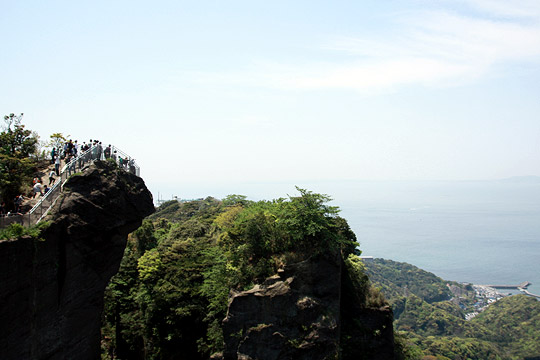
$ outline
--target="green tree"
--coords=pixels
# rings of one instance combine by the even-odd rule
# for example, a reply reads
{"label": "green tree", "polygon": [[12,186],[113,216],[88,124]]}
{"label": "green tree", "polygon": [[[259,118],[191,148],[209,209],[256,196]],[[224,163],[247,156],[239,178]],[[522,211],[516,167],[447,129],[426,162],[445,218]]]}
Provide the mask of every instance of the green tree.
{"label": "green tree", "polygon": [[50,139],[48,143],[48,147],[55,148],[59,152],[65,143],[69,141],[70,135],[65,136],[61,133],[54,133],[50,135]]}
{"label": "green tree", "polygon": [[243,195],[232,194],[227,196],[222,200],[222,201],[225,206],[241,205],[246,206],[253,202],[248,200],[247,201],[247,196]]}
{"label": "green tree", "polygon": [[244,207],[240,205],[233,206],[216,219],[216,225],[223,231],[219,240],[229,261],[228,269],[236,272],[236,287],[241,288],[263,280],[268,276],[274,274],[287,257],[305,258],[333,251],[341,250],[345,257],[352,253],[358,253],[356,237],[343,219],[338,216],[339,211],[337,207],[326,205],[332,199],[325,195],[298,188],[300,195],[269,201],[262,201],[251,203]]}
{"label": "green tree", "polygon": [[138,253],[142,255],[144,252],[153,248],[157,245],[157,240],[155,234],[156,230],[151,220],[145,219],[140,227],[133,234],[136,240],[137,248]]}
{"label": "green tree", "polygon": [[0,134],[0,194],[9,209],[13,209],[13,201],[14,197],[20,194],[22,185],[31,179],[35,166],[35,161],[30,157],[36,153],[38,140],[36,136],[30,130],[26,130],[24,125],[21,124],[23,114],[16,116],[13,113],[4,117],[5,124],[3,130]]}
{"label": "green tree", "polygon": [[20,159],[28,158],[35,153],[38,140],[32,131],[23,129],[25,126],[21,124],[23,113],[16,117],[12,112],[12,114],[4,116],[5,125],[4,125],[2,133],[0,133],[0,152]]}

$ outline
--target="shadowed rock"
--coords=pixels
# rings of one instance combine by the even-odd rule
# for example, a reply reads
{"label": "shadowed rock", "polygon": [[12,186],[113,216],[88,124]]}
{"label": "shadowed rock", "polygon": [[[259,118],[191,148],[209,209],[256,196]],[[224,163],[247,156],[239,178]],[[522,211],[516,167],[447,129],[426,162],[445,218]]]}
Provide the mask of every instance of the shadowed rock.
{"label": "shadowed rock", "polygon": [[225,350],[222,357],[226,360],[241,359],[276,360],[280,359],[309,360],[326,359],[389,360],[394,358],[393,317],[390,307],[376,308],[368,308],[358,302],[346,268],[339,253],[312,258],[295,264],[288,265],[275,276],[268,278],[264,284],[255,286],[249,290],[231,294],[227,316],[224,322]]}
{"label": "shadowed rock", "polygon": [[309,260],[289,265],[276,276],[268,279],[264,284],[247,291],[234,294],[230,301],[228,315],[224,322],[224,332],[226,339],[225,359],[327,359],[336,358],[339,346],[339,319],[341,264],[339,255],[315,260]]}
{"label": "shadowed rock", "polygon": [[140,226],[142,219],[154,211],[152,197],[142,179],[117,168],[113,163],[97,161],[79,174],[71,177],[64,185],[64,191],[46,219],[50,224],[40,235],[41,241],[27,237],[16,240],[0,242],[0,319],[0,351],[2,359],[100,359],[100,327],[103,304],[103,292],[111,276],[117,272],[125,247],[128,234]]}

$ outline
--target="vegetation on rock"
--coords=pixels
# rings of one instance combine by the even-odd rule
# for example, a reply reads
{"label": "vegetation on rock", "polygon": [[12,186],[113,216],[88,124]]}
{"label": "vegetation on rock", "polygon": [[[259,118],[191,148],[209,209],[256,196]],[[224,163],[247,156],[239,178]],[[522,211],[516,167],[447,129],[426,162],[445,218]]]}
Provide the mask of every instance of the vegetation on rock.
{"label": "vegetation on rock", "polygon": [[339,217],[337,208],[327,205],[330,197],[298,188],[299,196],[269,201],[252,202],[239,195],[232,195],[221,201],[212,198],[184,203],[173,201],[162,204],[158,211],[145,220],[140,228],[131,235],[118,274],[114,276],[106,290],[105,311],[102,332],[103,358],[136,359],[165,359],[179,357],[188,359],[203,359],[223,350],[223,338],[222,321],[226,316],[229,291],[247,289],[273,275],[286,264],[303,260],[333,251],[341,252],[346,260],[347,267],[351,269],[356,288],[366,292],[357,296],[367,303],[383,305],[384,301],[378,292],[370,292],[369,281],[363,273],[363,266],[353,254],[358,254],[356,238],[345,220]]}
{"label": "vegetation on rock", "polygon": [[22,113],[19,117],[12,114],[4,116],[5,125],[0,133],[0,202],[4,201],[8,210],[14,210],[13,201],[16,196],[21,194],[23,183],[29,183],[35,170],[36,164],[35,159],[31,157],[37,153],[38,136],[31,131],[26,129],[21,123]]}
{"label": "vegetation on rock", "polygon": [[0,230],[0,240],[12,240],[19,239],[25,236],[31,237],[36,240],[40,240],[41,231],[50,225],[50,223],[43,221],[38,224],[30,227],[21,226],[21,224],[15,223],[8,226]]}

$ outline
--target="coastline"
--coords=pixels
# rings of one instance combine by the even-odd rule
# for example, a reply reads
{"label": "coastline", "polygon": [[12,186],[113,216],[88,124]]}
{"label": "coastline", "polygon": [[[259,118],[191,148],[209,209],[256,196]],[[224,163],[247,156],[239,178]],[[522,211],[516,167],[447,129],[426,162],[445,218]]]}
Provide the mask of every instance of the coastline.
{"label": "coastline", "polygon": [[[529,292],[526,288],[532,283],[526,282],[519,286],[497,285],[482,285],[468,284],[474,289],[476,302],[474,304],[474,311],[465,314],[465,319],[470,320],[483,311],[492,304],[505,297],[521,294],[528,296],[537,298],[540,302],[540,296]],[[501,289],[520,291],[517,293],[510,292],[506,293],[500,292]]]}

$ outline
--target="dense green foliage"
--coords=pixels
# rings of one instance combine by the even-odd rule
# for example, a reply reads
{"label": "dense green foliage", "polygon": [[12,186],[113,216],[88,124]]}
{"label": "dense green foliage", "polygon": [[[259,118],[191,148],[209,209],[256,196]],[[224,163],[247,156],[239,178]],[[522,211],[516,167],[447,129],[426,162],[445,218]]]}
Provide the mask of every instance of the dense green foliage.
{"label": "dense green foliage", "polygon": [[40,241],[40,235],[42,230],[48,226],[50,226],[48,222],[43,221],[38,224],[30,227],[25,227],[18,223],[14,223],[0,230],[0,240],[7,240],[18,239],[27,236],[35,239]]}
{"label": "dense green foliage", "polygon": [[394,299],[407,294],[412,293],[430,303],[433,302],[447,300],[451,298],[452,294],[448,288],[445,281],[433,274],[406,263],[402,263],[383,259],[375,259],[373,263],[367,263],[367,273],[372,281],[382,288],[387,298]]}
{"label": "dense green foliage", "polygon": [[37,136],[29,130],[25,129],[24,125],[20,124],[20,118],[12,115],[4,117],[5,125],[3,130],[0,134],[0,201],[5,201],[7,208],[13,211],[13,201],[15,197],[21,193],[23,183],[29,183],[35,169],[35,160],[30,156],[36,154],[38,140]]}
{"label": "dense green foliage", "polygon": [[356,252],[356,237],[342,218],[337,217],[338,209],[325,204],[331,199],[324,195],[312,193],[298,188],[301,196],[253,203],[246,207],[239,205],[234,205],[216,219],[217,226],[222,231],[218,239],[220,245],[229,260],[229,268],[234,274],[235,283],[233,287],[240,288],[250,286],[253,281],[258,282],[275,273],[282,263],[287,262],[287,256],[293,256],[298,260],[337,249],[341,249],[345,255]]}
{"label": "dense green foliage", "polygon": [[500,360],[508,358],[501,355],[501,351],[496,344],[474,338],[467,338],[447,336],[430,336],[423,338],[418,338],[414,339],[423,350],[424,355],[424,359],[428,358],[432,355],[435,359],[442,360],[464,359],[471,360]]}
{"label": "dense green foliage", "polygon": [[[165,219],[145,220],[140,228],[130,237],[119,273],[112,280],[106,292],[106,307],[103,333],[107,350],[112,355],[122,359],[166,359],[179,352],[192,359],[203,358],[202,354],[207,354],[210,348],[206,339],[207,329],[212,319],[207,319],[208,298],[203,294],[204,273],[213,266],[212,251],[215,241],[213,220],[222,209],[220,202],[210,198],[196,204],[198,210],[197,216],[187,217],[184,222],[173,223]],[[170,204],[164,204],[164,215],[168,214]],[[185,204],[188,209],[195,204]]]}
{"label": "dense green foliage", "polygon": [[[299,189],[300,196],[270,201],[251,202],[239,195],[232,195],[221,201],[212,198],[184,203],[174,201],[166,202],[130,236],[119,273],[113,277],[106,291],[104,324],[103,322],[103,358],[138,359],[167,359],[171,358],[202,359],[223,348],[221,322],[226,314],[229,289],[245,289],[273,274],[287,262],[301,260],[334,250],[341,251],[345,257],[358,253],[356,239],[345,220],[339,217],[337,208],[327,205],[327,196]],[[366,301],[374,301],[381,298],[379,293],[367,297]],[[367,276],[360,280],[358,285],[366,287]]]}
{"label": "dense green foliage", "polygon": [[451,299],[452,295],[447,284],[459,289],[460,295],[466,303],[471,295],[471,290],[465,286],[447,282],[429,273],[408,264],[375,258],[373,263],[366,264],[367,273],[375,285],[379,286],[394,308],[396,317],[395,326],[398,331],[398,344],[403,347],[406,359],[439,359],[521,359],[540,355],[540,302],[533,298],[520,295],[503,298],[469,321],[465,320],[464,310]]}
{"label": "dense green foliage", "polygon": [[355,295],[354,301],[366,307],[371,307],[376,308],[384,306],[388,304],[379,288],[373,286],[367,273],[365,265],[359,257],[354,254],[350,254],[344,261],[349,276],[355,291],[349,291],[348,293]]}
{"label": "dense green foliage", "polygon": [[522,356],[540,356],[540,301],[524,295],[517,295],[502,299],[489,307],[471,321],[475,325],[486,330],[485,334],[478,334],[478,336],[501,345],[510,353],[518,358]]}

